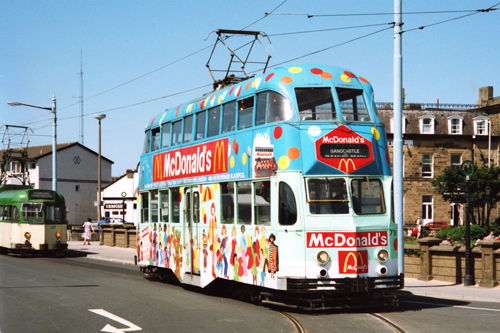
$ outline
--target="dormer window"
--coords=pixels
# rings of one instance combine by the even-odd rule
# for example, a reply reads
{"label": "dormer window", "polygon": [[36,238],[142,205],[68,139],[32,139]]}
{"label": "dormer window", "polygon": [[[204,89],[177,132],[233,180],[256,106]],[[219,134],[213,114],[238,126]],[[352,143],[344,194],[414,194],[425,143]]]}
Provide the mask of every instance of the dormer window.
{"label": "dormer window", "polygon": [[[402,119],[402,134],[405,134],[406,121],[406,117],[403,116]],[[393,116],[390,120],[390,127],[391,133],[394,133],[394,118]]]}
{"label": "dormer window", "polygon": [[479,117],[474,118],[474,135],[488,135],[489,131],[489,120],[488,118],[483,116],[479,116]]}
{"label": "dormer window", "polygon": [[420,133],[423,134],[434,134],[435,121],[433,116],[425,116],[420,118]]}
{"label": "dormer window", "polygon": [[457,135],[461,135],[462,133],[462,131],[463,117],[459,116],[453,116],[448,118],[448,134]]}

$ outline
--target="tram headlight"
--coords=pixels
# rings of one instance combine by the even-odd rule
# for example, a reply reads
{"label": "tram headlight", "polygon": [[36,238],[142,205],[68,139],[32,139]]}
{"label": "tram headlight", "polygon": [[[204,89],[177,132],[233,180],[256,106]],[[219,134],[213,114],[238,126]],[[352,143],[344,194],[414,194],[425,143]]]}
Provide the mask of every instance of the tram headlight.
{"label": "tram headlight", "polygon": [[57,239],[58,237],[58,240],[61,236],[61,232],[57,231],[55,235]]}
{"label": "tram headlight", "polygon": [[316,258],[318,262],[320,265],[324,265],[327,264],[330,259],[328,253],[324,251],[319,251],[316,256]]}
{"label": "tram headlight", "polygon": [[30,232],[26,232],[25,231],[24,236],[26,239],[27,240],[29,240],[31,236]]}
{"label": "tram headlight", "polygon": [[386,262],[388,260],[389,256],[388,251],[384,249],[380,249],[379,251],[378,249],[376,256],[378,261],[382,263]]}

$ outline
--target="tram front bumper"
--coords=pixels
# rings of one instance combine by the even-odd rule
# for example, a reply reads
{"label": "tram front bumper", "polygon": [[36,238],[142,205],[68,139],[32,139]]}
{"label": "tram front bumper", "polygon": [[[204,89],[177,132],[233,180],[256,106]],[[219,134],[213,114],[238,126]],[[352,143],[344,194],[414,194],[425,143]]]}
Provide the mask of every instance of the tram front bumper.
{"label": "tram front bumper", "polygon": [[324,293],[347,294],[360,294],[364,293],[382,291],[402,289],[404,286],[404,274],[400,274],[399,276],[379,277],[362,277],[348,278],[326,279],[315,279],[287,278],[287,292],[298,293]]}

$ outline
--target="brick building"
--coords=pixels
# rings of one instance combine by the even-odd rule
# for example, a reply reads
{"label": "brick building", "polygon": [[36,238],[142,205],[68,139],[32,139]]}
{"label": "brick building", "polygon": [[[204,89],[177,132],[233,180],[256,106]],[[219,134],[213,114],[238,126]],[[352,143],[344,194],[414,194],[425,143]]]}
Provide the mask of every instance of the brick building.
{"label": "brick building", "polygon": [[[488,166],[489,157],[492,166],[498,166],[500,154],[500,98],[493,98],[493,87],[485,87],[480,89],[480,96],[477,105],[439,105],[405,104],[403,112],[403,151],[404,221],[406,226],[413,226],[418,216],[426,223],[432,221],[442,221],[455,225],[462,225],[465,219],[465,207],[459,204],[455,204],[443,201],[441,195],[435,193],[430,180],[442,173],[445,168],[454,168],[460,165],[464,161],[469,160],[479,166]],[[391,154],[392,153],[393,127],[393,110],[389,104],[379,108],[379,114],[386,125]],[[496,206],[492,206],[490,222],[500,215]]]}

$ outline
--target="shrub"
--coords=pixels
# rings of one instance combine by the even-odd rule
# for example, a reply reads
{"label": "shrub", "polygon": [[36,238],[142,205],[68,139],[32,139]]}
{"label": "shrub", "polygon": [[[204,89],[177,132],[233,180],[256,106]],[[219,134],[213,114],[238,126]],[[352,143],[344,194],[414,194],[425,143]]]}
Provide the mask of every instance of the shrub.
{"label": "shrub", "polygon": [[[441,228],[439,232],[437,233],[436,237],[441,239],[445,239],[450,236],[452,240],[457,241],[461,241],[466,235],[466,226],[461,226],[457,227],[451,226],[449,227],[445,227]],[[472,240],[481,239],[487,235],[487,231],[482,227],[475,224],[470,225],[470,239]]]}
{"label": "shrub", "polygon": [[490,224],[490,231],[493,231],[495,235],[499,235],[500,233],[500,217],[495,220],[495,221]]}

